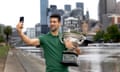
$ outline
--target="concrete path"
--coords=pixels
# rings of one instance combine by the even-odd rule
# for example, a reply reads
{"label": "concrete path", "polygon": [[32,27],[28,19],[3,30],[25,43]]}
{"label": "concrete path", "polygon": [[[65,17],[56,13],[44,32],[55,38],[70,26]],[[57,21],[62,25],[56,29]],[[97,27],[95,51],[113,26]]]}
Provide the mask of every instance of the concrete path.
{"label": "concrete path", "polygon": [[[40,58],[28,53],[23,52],[25,51],[17,50],[10,50],[8,54],[8,55],[6,63],[4,72],[45,72],[45,63],[43,58]],[[79,72],[78,70],[76,71],[76,68],[69,68],[70,72]]]}
{"label": "concrete path", "polygon": [[39,59],[35,58],[35,57],[28,54],[26,54],[20,51],[17,51],[16,56],[17,54],[18,59],[19,59],[23,66],[26,70],[26,72],[45,72],[45,66],[43,62],[44,61],[42,61]]}
{"label": "concrete path", "polygon": [[[25,69],[27,69],[27,72],[45,72],[45,63],[43,58],[38,58],[38,57],[31,54],[25,53],[24,52],[19,50],[17,53],[17,58],[18,56],[20,61],[21,59],[21,63],[22,62]],[[69,67],[69,72],[80,72],[78,68],[79,67]]]}
{"label": "concrete path", "polygon": [[6,62],[4,72],[25,72],[24,68],[23,67],[19,61],[16,56],[12,50],[11,49],[8,53],[8,54]]}

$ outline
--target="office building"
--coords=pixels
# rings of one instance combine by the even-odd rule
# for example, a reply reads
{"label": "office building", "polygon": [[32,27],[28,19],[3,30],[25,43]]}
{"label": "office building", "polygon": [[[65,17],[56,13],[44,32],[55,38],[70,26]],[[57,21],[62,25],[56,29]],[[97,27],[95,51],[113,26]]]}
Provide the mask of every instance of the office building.
{"label": "office building", "polygon": [[103,19],[104,21],[103,17],[106,16],[105,14],[109,15],[107,14],[114,14],[115,13],[116,5],[116,0],[99,0],[99,18],[101,23],[103,23]]}
{"label": "office building", "polygon": [[118,2],[116,6],[116,14],[120,14],[120,2]]}
{"label": "office building", "polygon": [[79,9],[83,10],[82,11],[82,14],[84,14],[84,3],[80,2],[77,2],[76,4],[76,8]]}
{"label": "office building", "polygon": [[72,11],[71,10],[71,5],[67,4],[65,5],[64,6],[64,10],[68,12]]}
{"label": "office building", "polygon": [[22,43],[22,41],[16,29],[17,28],[12,28],[12,34],[10,40],[11,38],[10,42],[12,46],[18,46],[22,44],[21,41]]}
{"label": "office building", "polygon": [[120,24],[120,15],[114,14],[113,14],[110,16],[108,17],[111,18],[111,24]]}
{"label": "office building", "polygon": [[79,21],[78,18],[73,17],[69,17],[64,20],[63,32],[66,32],[70,29],[72,31],[80,32],[80,27],[78,21]]}
{"label": "office building", "polygon": [[47,18],[48,10],[48,0],[40,0],[40,15],[41,21],[40,19],[41,29],[41,33],[47,33],[49,30],[47,22]]}
{"label": "office building", "polygon": [[35,38],[36,36],[35,32],[35,28],[27,28],[26,31],[26,35],[31,38]]}
{"label": "office building", "polygon": [[40,23],[37,23],[35,26],[35,31],[36,37],[40,37],[39,36],[41,33],[41,27]]}

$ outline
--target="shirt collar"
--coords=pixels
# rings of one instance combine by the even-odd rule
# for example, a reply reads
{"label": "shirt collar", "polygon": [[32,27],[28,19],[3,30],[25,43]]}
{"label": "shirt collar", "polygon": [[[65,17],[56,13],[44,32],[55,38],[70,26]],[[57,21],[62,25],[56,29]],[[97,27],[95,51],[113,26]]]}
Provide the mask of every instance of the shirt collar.
{"label": "shirt collar", "polygon": [[48,34],[54,37],[59,37],[61,33],[59,31],[57,36],[53,35],[51,32],[48,32]]}

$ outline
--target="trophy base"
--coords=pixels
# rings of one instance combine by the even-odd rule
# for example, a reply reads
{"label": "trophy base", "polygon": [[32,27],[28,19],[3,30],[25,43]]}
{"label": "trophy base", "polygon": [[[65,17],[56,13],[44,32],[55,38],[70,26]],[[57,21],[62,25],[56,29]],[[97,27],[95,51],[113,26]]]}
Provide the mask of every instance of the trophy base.
{"label": "trophy base", "polygon": [[66,66],[76,66],[77,68],[78,64],[76,63],[72,63],[62,62],[60,63]]}
{"label": "trophy base", "polygon": [[73,52],[65,51],[61,53],[64,54],[68,54],[76,56],[77,56],[79,55]]}
{"label": "trophy base", "polygon": [[[77,61],[77,57],[78,55],[76,53],[67,51],[64,51],[63,54],[63,59],[61,63],[62,64],[66,66],[78,66]],[[72,59],[72,60],[71,61],[71,59]]]}

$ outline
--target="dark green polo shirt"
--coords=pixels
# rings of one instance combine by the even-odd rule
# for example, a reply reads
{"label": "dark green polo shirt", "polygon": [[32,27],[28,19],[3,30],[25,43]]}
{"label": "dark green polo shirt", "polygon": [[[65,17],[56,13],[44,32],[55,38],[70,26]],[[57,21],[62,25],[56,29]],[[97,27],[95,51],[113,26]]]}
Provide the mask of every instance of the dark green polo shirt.
{"label": "dark green polo shirt", "polygon": [[45,60],[46,64],[46,72],[68,72],[68,67],[63,65],[60,63],[62,60],[62,52],[66,49],[64,44],[61,43],[60,38],[60,33],[58,36],[54,36],[50,33],[47,34],[43,35],[42,34],[39,38],[41,47],[43,48],[44,52],[45,59],[46,61]]}

